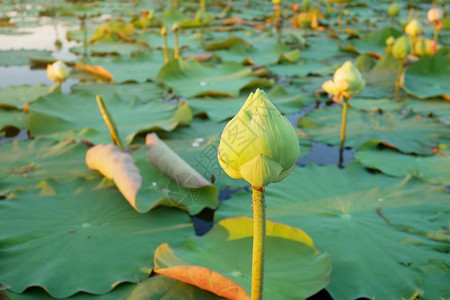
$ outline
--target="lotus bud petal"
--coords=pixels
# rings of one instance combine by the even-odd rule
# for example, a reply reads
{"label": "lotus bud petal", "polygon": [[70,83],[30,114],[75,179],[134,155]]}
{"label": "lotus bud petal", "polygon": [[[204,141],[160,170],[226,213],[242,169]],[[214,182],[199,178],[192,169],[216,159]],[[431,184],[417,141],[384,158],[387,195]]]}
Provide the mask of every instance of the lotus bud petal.
{"label": "lotus bud petal", "polygon": [[423,32],[420,24],[418,20],[417,19],[413,19],[407,24],[405,28],[405,32],[410,36],[414,37]]}
{"label": "lotus bud petal", "polygon": [[280,5],[282,1],[283,0],[272,0],[273,4],[276,5]]}
{"label": "lotus bud petal", "polygon": [[406,37],[404,36],[400,36],[402,37],[397,38],[392,49],[392,54],[393,54],[395,58],[402,60],[406,58],[410,53],[411,51],[411,47],[410,43]]}
{"label": "lotus bud petal", "polygon": [[392,3],[388,8],[388,14],[393,17],[397,16],[399,15],[400,7],[398,3],[396,2]]}
{"label": "lotus bud petal", "polygon": [[61,82],[65,81],[68,77],[70,73],[70,70],[67,65],[63,62],[59,60],[52,64],[48,64],[47,67],[47,75],[49,79],[55,82]]}
{"label": "lotus bud petal", "polygon": [[395,38],[393,36],[389,36],[389,37],[386,41],[386,45],[389,47],[393,46],[395,42]]}
{"label": "lotus bud petal", "polygon": [[351,61],[347,61],[339,68],[336,71],[333,78],[332,84],[326,81],[322,86],[328,93],[336,95],[346,93],[344,94],[350,96],[360,92],[364,89],[365,85],[365,81],[362,76],[358,69],[355,67]]}
{"label": "lotus bud petal", "polygon": [[435,23],[439,22],[441,19],[443,15],[443,13],[441,9],[437,7],[432,7],[427,13],[427,18],[430,22]]}
{"label": "lotus bud petal", "polygon": [[243,178],[255,187],[263,187],[271,183],[280,181],[288,175],[296,164],[300,151],[298,138],[295,130],[285,116],[281,115],[263,90],[256,89],[255,93],[251,93],[241,109],[236,115],[226,126],[222,133],[218,151],[218,160],[225,172],[232,178]]}

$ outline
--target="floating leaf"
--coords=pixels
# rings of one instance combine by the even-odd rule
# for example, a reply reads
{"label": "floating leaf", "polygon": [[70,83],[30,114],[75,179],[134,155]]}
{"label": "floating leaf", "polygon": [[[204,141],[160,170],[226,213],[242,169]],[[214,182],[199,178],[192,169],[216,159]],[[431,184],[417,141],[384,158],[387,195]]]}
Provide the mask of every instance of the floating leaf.
{"label": "floating leaf", "polygon": [[441,99],[429,99],[425,100],[409,99],[403,99],[406,108],[412,108],[413,111],[420,114],[424,116],[431,116],[436,117],[442,121],[446,121],[448,125],[450,122],[450,107],[449,102]]}
{"label": "floating leaf", "polygon": [[[397,148],[404,153],[413,153],[429,155],[432,153],[432,148],[437,147],[439,138],[449,136],[447,127],[432,119],[416,117],[410,113],[402,115],[394,111],[389,111],[382,114],[375,112],[364,112],[349,110],[347,118],[347,128],[345,145],[353,148],[357,148],[367,141],[373,140],[385,143]],[[331,107],[324,109],[320,109],[312,112],[305,117],[299,120],[299,126],[316,141],[336,145],[340,145],[340,127],[342,116],[342,109],[339,107]]]}
{"label": "floating leaf", "polygon": [[[66,138],[87,139],[95,143],[110,143],[109,131],[103,120],[96,103],[95,97],[88,93],[65,95],[56,93],[40,98],[30,106],[30,130],[32,135],[59,138]],[[163,130],[170,131],[179,125],[186,125],[191,121],[192,115],[189,107],[185,102],[175,105],[154,101],[142,103],[138,98],[128,102],[116,96],[108,99],[104,99],[116,122],[119,131],[126,144],[130,144],[137,134],[157,130]]]}
{"label": "floating leaf", "polygon": [[207,67],[192,59],[186,61],[182,59],[171,60],[168,64],[163,66],[157,76],[157,80],[165,82],[169,86],[177,93],[185,97],[203,96],[207,95],[218,96],[225,96],[230,97],[237,96],[241,89],[252,87],[256,84],[271,88],[273,82],[269,80],[262,80],[252,75],[252,71],[244,67],[237,63],[231,62],[227,62],[218,67]]}
{"label": "floating leaf", "polygon": [[293,76],[303,77],[309,75],[328,75],[333,73],[335,71],[331,67],[325,64],[312,59],[301,59],[295,63],[287,63],[279,64],[268,66],[268,69],[272,72],[280,76],[290,76],[295,77]]}
{"label": "floating leaf", "polygon": [[45,50],[28,50],[23,49],[19,50],[0,50],[0,66],[15,66],[30,65],[30,57],[51,57],[51,51]]}
{"label": "floating leaf", "polygon": [[131,100],[134,98],[138,98],[144,102],[161,99],[164,93],[164,89],[154,83],[150,82],[135,84],[137,83],[122,84],[107,84],[109,83],[101,84],[94,83],[84,84],[76,84],[71,86],[72,94],[84,94],[81,92],[87,92],[94,96],[100,93],[106,99],[110,99],[116,94],[121,98],[125,100]]}
{"label": "floating leaf", "polygon": [[15,194],[14,198],[0,202],[0,248],[2,252],[0,259],[0,283],[11,287],[11,291],[20,293],[30,286],[42,286],[52,297],[67,297],[81,291],[97,294],[102,294],[109,291],[120,282],[135,282],[145,279],[153,267],[152,258],[155,246],[165,242],[177,244],[188,235],[193,233],[188,216],[179,211],[167,208],[161,208],[144,215],[137,214],[131,207],[124,205],[122,196],[115,188],[99,187],[100,180],[89,181],[79,179],[66,184],[58,184],[53,181],[45,181],[42,186],[52,190],[52,195],[38,189],[29,190]]}
{"label": "floating leaf", "polygon": [[[430,266],[433,261],[441,261],[448,265],[449,261],[448,253],[448,221],[450,209],[448,193],[445,188],[424,184],[420,181],[410,178],[402,179],[386,176],[382,174],[373,175],[357,164],[352,162],[343,169],[331,165],[322,167],[311,165],[301,168],[297,167],[283,182],[268,186],[266,190],[267,216],[268,220],[288,224],[302,229],[311,236],[317,248],[330,253],[333,265],[330,284],[327,288],[333,299],[344,300],[360,298],[391,299],[409,298],[416,290],[423,292],[424,299],[438,299],[440,287],[450,279],[448,273],[435,273],[434,282],[427,281],[426,289],[421,283],[428,278],[430,272],[419,269]],[[229,200],[223,202],[216,213],[218,219],[240,216],[251,216],[251,194],[241,191]],[[385,276],[388,269],[390,276]]]}
{"label": "floating leaf", "polygon": [[369,34],[365,36],[361,39],[352,39],[347,46],[344,46],[344,48],[351,51],[355,51],[358,53],[376,53],[381,54],[385,52],[386,44],[386,40],[391,36],[397,38],[403,34],[399,31],[391,28],[385,28]]}
{"label": "floating leaf", "polygon": [[[240,109],[249,95],[244,96],[240,96],[236,98],[201,98],[188,100],[188,104],[192,109],[194,115],[201,115],[206,114],[211,119],[215,121],[223,121],[233,117]],[[267,94],[277,107],[281,111],[285,114],[288,114],[300,111],[303,105],[302,102],[302,98],[299,93],[298,89],[286,89],[279,85],[271,89]]]}
{"label": "floating leaf", "polygon": [[89,176],[90,173],[84,164],[84,158],[87,148],[85,145],[69,140],[57,141],[42,139],[34,139],[36,140],[21,141],[17,140],[1,145],[0,150],[0,178],[3,174],[6,177],[2,180],[5,184],[6,189],[0,189],[0,194],[5,195],[16,189],[33,187],[43,180],[48,179],[53,179],[59,182],[66,182],[79,177]]}
{"label": "floating leaf", "polygon": [[385,149],[381,150],[377,148],[377,143],[366,143],[355,154],[355,159],[360,162],[363,166],[379,170],[388,175],[399,177],[403,177],[409,174],[422,179],[427,182],[435,183],[445,185],[450,185],[450,179],[448,171],[450,168],[450,153],[444,152],[437,155],[427,156],[415,156],[403,154],[391,149]]}
{"label": "floating leaf", "polygon": [[29,115],[24,113],[23,111],[11,110],[5,110],[0,108],[0,135],[9,136],[8,133],[11,130],[17,134],[21,130],[28,129]]}
{"label": "floating leaf", "polygon": [[433,56],[424,56],[422,57],[405,71],[404,89],[407,93],[412,94],[420,98],[427,98],[449,94],[450,79],[449,75],[450,71],[450,58],[441,51]]}
{"label": "floating leaf", "polygon": [[13,108],[17,109],[22,110],[25,103],[29,103],[34,101],[41,96],[48,94],[53,92],[54,86],[50,86],[42,84],[37,85],[33,86],[28,85],[12,86],[2,89],[0,89],[0,108]]}
{"label": "floating leaf", "polygon": [[[151,48],[145,43],[115,42],[96,42],[98,43],[89,44],[88,48],[88,52],[89,56],[94,56],[98,55],[100,56],[107,55],[111,55],[130,56],[135,53],[140,52],[147,51]],[[84,46],[76,46],[69,49],[71,53],[72,52],[78,55],[82,55],[84,52]]]}
{"label": "floating leaf", "polygon": [[[229,299],[249,299],[251,280],[251,256],[253,227],[251,218],[235,218],[220,221],[209,233],[202,237],[189,238],[181,247],[171,247],[167,244],[160,245],[155,254],[155,271],[169,277],[181,280]],[[299,229],[267,221],[267,227],[264,290],[264,295],[269,299],[305,299],[327,285],[331,269],[331,262],[328,255],[321,253],[313,246],[311,238]]]}

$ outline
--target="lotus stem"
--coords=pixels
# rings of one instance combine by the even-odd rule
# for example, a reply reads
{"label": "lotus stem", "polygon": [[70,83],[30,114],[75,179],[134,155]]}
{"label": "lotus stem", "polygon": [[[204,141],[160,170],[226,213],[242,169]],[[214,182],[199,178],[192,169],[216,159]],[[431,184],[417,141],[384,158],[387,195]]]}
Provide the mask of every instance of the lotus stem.
{"label": "lotus stem", "polygon": [[433,38],[436,48],[437,46],[438,38],[438,34],[439,28],[438,30],[438,25],[435,25],[434,28],[434,38]]}
{"label": "lotus stem", "polygon": [[252,277],[251,300],[258,300],[262,299],[263,291],[264,265],[265,239],[266,235],[266,219],[265,208],[266,210],[264,193],[265,191],[264,187],[256,187],[252,186],[253,210],[253,245],[252,268]]}
{"label": "lotus stem", "polygon": [[397,77],[395,85],[395,93],[394,97],[396,101],[399,101],[399,97],[398,97],[400,85],[401,85],[401,78],[403,70],[404,64],[403,60],[400,60],[400,62]]}
{"label": "lotus stem", "polygon": [[86,15],[83,15],[81,18],[81,27],[83,31],[83,48],[84,50],[83,57],[87,57],[88,50],[87,49],[88,45],[87,38],[87,29],[85,19],[86,21]]}
{"label": "lotus stem", "polygon": [[114,120],[101,95],[96,95],[96,100],[103,118],[109,130],[114,144],[118,146],[121,151],[123,151],[123,146],[120,140],[118,130],[114,121]]}
{"label": "lotus stem", "polygon": [[200,0],[200,4],[201,12],[202,12],[204,13],[206,9],[206,5],[205,0]]}
{"label": "lotus stem", "polygon": [[179,30],[177,25],[175,29],[174,28],[174,32],[175,38],[174,36],[175,41],[174,58],[177,59],[179,58]]}
{"label": "lotus stem", "polygon": [[412,7],[410,7],[409,12],[408,22],[409,22],[413,19],[414,15],[414,8]]}
{"label": "lotus stem", "polygon": [[166,28],[163,24],[162,30],[161,28],[161,33],[163,37],[163,44],[164,58],[164,62],[167,64],[169,61],[168,46],[167,39],[167,35]]}
{"label": "lotus stem", "polygon": [[342,32],[341,31],[342,15],[342,10],[343,6],[342,3],[339,3],[338,16],[338,20],[337,24],[338,28],[338,33]]}
{"label": "lotus stem", "polygon": [[343,101],[343,106],[342,121],[341,125],[340,142],[340,150],[342,151],[344,147],[345,140],[346,126],[347,115],[348,105],[348,101],[344,96]]}

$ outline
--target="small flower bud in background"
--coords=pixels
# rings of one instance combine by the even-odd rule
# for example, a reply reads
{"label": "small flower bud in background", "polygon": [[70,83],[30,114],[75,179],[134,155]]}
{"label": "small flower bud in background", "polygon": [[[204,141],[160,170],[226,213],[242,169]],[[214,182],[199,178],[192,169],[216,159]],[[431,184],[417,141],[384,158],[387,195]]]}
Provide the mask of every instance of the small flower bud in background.
{"label": "small flower bud in background", "polygon": [[430,22],[435,23],[439,22],[441,19],[443,15],[443,13],[441,9],[437,7],[432,7],[427,13],[427,18]]}
{"label": "small flower bud in background", "polygon": [[405,29],[405,33],[412,37],[415,37],[423,32],[420,24],[418,20],[417,19],[413,19],[406,25]]}
{"label": "small flower bud in background", "polygon": [[397,38],[393,46],[392,51],[394,57],[398,59],[403,60],[411,53],[411,47],[410,43],[406,37],[404,36],[400,36],[402,37]]}
{"label": "small flower bud in background", "polygon": [[[328,93],[336,96],[341,95],[347,98],[351,98],[351,96],[362,91],[365,86],[365,81],[362,76],[358,69],[355,67],[351,61],[347,61],[338,69],[336,71],[334,75],[333,80],[329,80],[322,84],[322,88]],[[340,102],[341,101],[340,97],[335,97],[336,102]]]}
{"label": "small flower bud in background", "polygon": [[388,8],[388,12],[389,16],[394,17],[399,15],[400,7],[398,3],[396,2],[392,3]]}
{"label": "small flower bud in background", "polygon": [[48,64],[47,67],[47,75],[49,79],[55,82],[61,83],[65,81],[68,77],[70,73],[70,70],[67,65],[63,62],[59,60],[52,64]]}
{"label": "small flower bud in background", "polygon": [[218,155],[219,163],[228,175],[233,178],[243,178],[254,187],[264,187],[271,183],[281,181],[291,172],[295,165],[300,153],[299,141],[295,130],[286,117],[281,115],[263,90],[257,89],[255,93],[251,93],[241,109],[233,119],[227,124],[222,133],[219,146]]}

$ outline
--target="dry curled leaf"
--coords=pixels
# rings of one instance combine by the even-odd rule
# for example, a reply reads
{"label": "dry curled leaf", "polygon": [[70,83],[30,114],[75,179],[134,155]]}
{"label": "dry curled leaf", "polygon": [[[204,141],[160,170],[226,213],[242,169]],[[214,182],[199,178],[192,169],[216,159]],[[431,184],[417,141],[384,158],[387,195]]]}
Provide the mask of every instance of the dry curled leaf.
{"label": "dry curled leaf", "polygon": [[130,154],[126,153],[120,151],[117,146],[110,144],[106,145],[100,144],[89,149],[86,154],[86,163],[89,169],[96,170],[115,183],[119,190],[129,203],[136,209],[136,196],[142,184],[142,177],[139,170],[134,163],[134,161]]}
{"label": "dry curled leaf", "polygon": [[80,62],[78,62],[75,66],[75,68],[79,69],[98,76],[105,80],[109,81],[113,83],[115,81],[114,80],[111,74],[108,70],[103,67],[99,66],[94,66]]}
{"label": "dry curled leaf", "polygon": [[162,141],[158,137],[154,132],[146,136],[146,144],[149,149],[148,156],[149,161],[163,173],[167,175],[174,180],[180,185],[188,189],[193,189],[213,185],[201,175],[181,158]]}

